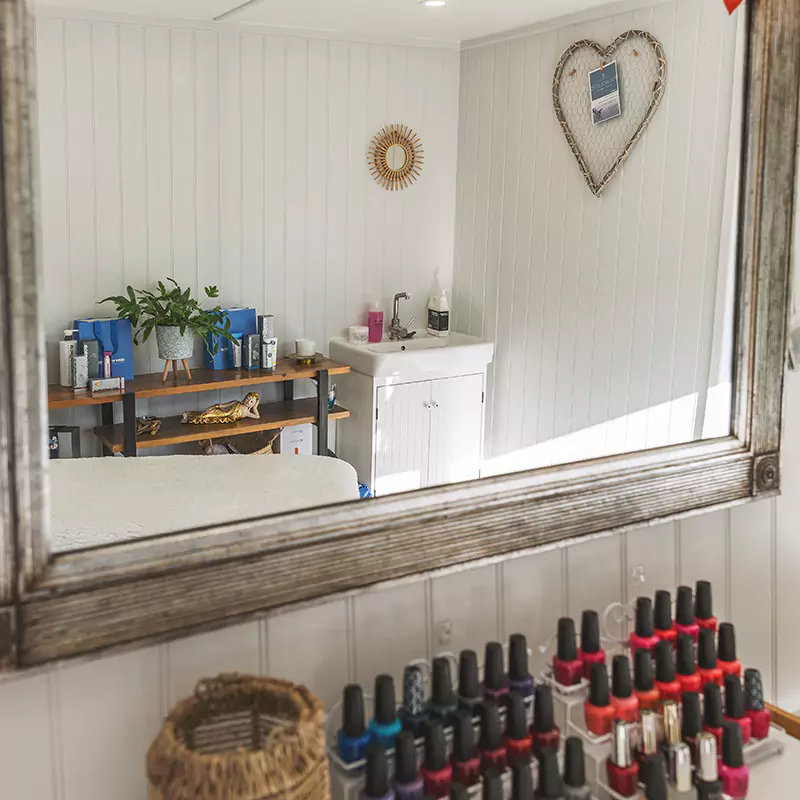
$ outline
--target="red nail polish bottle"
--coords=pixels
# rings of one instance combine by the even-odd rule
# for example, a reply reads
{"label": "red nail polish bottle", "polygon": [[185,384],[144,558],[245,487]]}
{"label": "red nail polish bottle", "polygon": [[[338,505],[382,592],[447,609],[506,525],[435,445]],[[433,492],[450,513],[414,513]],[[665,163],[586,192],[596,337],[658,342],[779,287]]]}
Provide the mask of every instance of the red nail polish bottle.
{"label": "red nail polish bottle", "polygon": [[581,646],[578,652],[578,658],[583,664],[582,672],[583,678],[590,680],[592,665],[596,663],[605,663],[606,655],[600,645],[599,620],[597,612],[593,610],[584,610],[582,614],[581,627]]}
{"label": "red nail polish bottle", "polygon": [[733,800],[743,800],[747,797],[749,785],[749,767],[745,764],[743,756],[743,745],[741,737],[741,729],[736,723],[726,722],[724,726],[722,745],[722,756],[719,768],[719,776],[722,782],[724,794]]}
{"label": "red nail polish bottle", "polygon": [[582,676],[582,662],[578,659],[574,622],[571,618],[562,618],[558,620],[557,653],[553,660],[553,671],[556,682],[564,686],[571,686],[580,683]]}
{"label": "red nail polish bottle", "polygon": [[744,746],[749,743],[752,733],[752,722],[750,718],[745,715],[744,697],[740,680],[737,675],[727,675],[724,682],[725,694],[725,721],[732,721],[737,723],[742,729],[742,742]]}
{"label": "red nail polish bottle", "polygon": [[736,658],[736,649],[735,630],[733,624],[728,622],[724,622],[719,625],[717,648],[717,665],[721,670],[724,675],[734,675],[741,678],[742,668],[740,661]]}
{"label": "red nail polish bottle", "polygon": [[715,635],[713,631],[709,629],[702,629],[699,634],[699,640],[697,654],[698,670],[703,686],[709,683],[715,683],[721,687],[723,683],[723,672],[717,664],[717,660],[715,642]]}
{"label": "red nail polish bottle", "polygon": [[639,649],[643,649],[652,651],[661,640],[654,634],[654,619],[653,615],[652,602],[649,597],[639,597],[636,602],[635,629],[630,635],[629,640],[629,645],[633,654]]}
{"label": "red nail polish bottle", "polygon": [[659,692],[661,700],[672,700],[680,702],[682,691],[681,683],[676,679],[673,647],[669,642],[660,642],[655,650],[656,660],[656,676],[655,685]]}
{"label": "red nail polish bottle", "polygon": [[611,703],[615,713],[615,717],[630,722],[638,722],[639,714],[639,704],[638,699],[634,693],[632,684],[629,658],[624,655],[617,655],[613,657],[612,668],[612,686]]}
{"label": "red nail polish bottle", "polygon": [[532,738],[528,729],[525,704],[522,695],[512,690],[506,697],[506,723],[505,746],[507,753],[507,761],[510,766],[520,761],[529,762],[532,755]]}
{"label": "red nail polish bottle", "polygon": [[607,761],[607,772],[608,784],[612,790],[626,798],[633,797],[638,793],[639,766],[632,758],[631,743],[631,725],[623,720],[614,720],[612,734],[612,751]]}
{"label": "red nail polish bottle", "polygon": [[551,687],[545,684],[540,684],[535,687],[534,712],[534,718],[532,727],[533,753],[537,756],[546,749],[558,749],[560,744],[560,733],[555,723],[552,693]]}
{"label": "red nail polish bottle", "polygon": [[657,590],[655,594],[654,615],[654,627],[656,636],[663,641],[668,641],[674,645],[677,635],[672,616],[671,596],[669,591],[663,590]]}
{"label": "red nail polish bottle", "polygon": [[487,642],[485,649],[483,691],[486,696],[501,698],[508,692],[508,680],[504,669],[502,645],[498,642]]}
{"label": "red nail polish bottle", "polygon": [[714,735],[717,740],[718,751],[721,751],[722,743],[722,727],[723,721],[721,691],[719,685],[715,683],[708,683],[704,688],[704,713],[703,730],[708,733]]}
{"label": "red nail polish bottle", "polygon": [[501,727],[497,700],[491,697],[486,697],[480,707],[480,735],[479,746],[482,772],[492,769],[503,771],[506,767],[507,753],[502,741]]}
{"label": "red nail polish bottle", "polygon": [[467,711],[459,710],[453,715],[454,719],[453,747],[451,759],[453,778],[455,782],[467,787],[477,784],[480,779],[480,760],[477,754],[474,729],[471,715]]}
{"label": "red nail polish bottle", "polygon": [[692,637],[693,641],[697,644],[700,627],[695,620],[694,609],[693,596],[691,587],[685,586],[680,586],[677,591],[675,625],[677,632],[686,634]]}
{"label": "red nail polish bottle", "polygon": [[657,711],[660,706],[660,694],[654,685],[653,666],[651,652],[647,650],[637,650],[634,656],[634,686],[640,709],[641,710],[647,709]]}
{"label": "red nail polish bottle", "polygon": [[771,721],[771,714],[765,707],[764,703],[762,682],[760,672],[756,669],[747,669],[744,676],[745,684],[745,712],[752,722],[752,736],[757,739],[768,739]]}
{"label": "red nail polish bottle", "polygon": [[697,748],[697,737],[702,731],[702,717],[700,704],[699,693],[694,691],[683,692],[682,701],[682,726],[681,733],[683,741],[690,745],[696,764]]}
{"label": "red nail polish bottle", "polygon": [[710,629],[716,632],[717,628],[717,618],[713,616],[712,607],[712,591],[710,582],[701,580],[696,582],[695,601],[695,623],[702,629]]}
{"label": "red nail polish bottle", "polygon": [[590,682],[589,696],[584,705],[584,713],[587,730],[592,734],[599,737],[610,734],[615,711],[610,701],[608,675],[605,663],[593,664]]}
{"label": "red nail polish bottle", "polygon": [[679,634],[677,638],[676,661],[676,668],[677,678],[681,685],[683,692],[699,692],[703,685],[701,676],[696,672],[695,665],[694,641],[687,634]]}
{"label": "red nail polish bottle", "polygon": [[443,798],[448,796],[452,780],[452,769],[447,759],[447,746],[441,721],[433,718],[428,725],[425,738],[425,755],[421,773],[423,778],[424,794],[437,798]]}

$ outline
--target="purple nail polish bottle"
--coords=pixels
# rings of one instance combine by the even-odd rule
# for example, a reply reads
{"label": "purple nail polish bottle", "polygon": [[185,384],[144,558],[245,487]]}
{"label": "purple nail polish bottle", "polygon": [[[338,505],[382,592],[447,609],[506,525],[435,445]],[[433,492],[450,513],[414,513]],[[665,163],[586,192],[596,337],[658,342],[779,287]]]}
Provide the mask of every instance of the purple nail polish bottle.
{"label": "purple nail polish bottle", "polygon": [[516,632],[509,637],[509,663],[508,676],[510,689],[519,693],[527,701],[532,697],[534,689],[534,677],[529,673],[527,644],[525,636]]}
{"label": "purple nail polish bottle", "polygon": [[395,774],[393,783],[396,800],[423,800],[423,781],[418,766],[418,757],[413,734],[408,731],[403,731],[396,737],[395,750]]}

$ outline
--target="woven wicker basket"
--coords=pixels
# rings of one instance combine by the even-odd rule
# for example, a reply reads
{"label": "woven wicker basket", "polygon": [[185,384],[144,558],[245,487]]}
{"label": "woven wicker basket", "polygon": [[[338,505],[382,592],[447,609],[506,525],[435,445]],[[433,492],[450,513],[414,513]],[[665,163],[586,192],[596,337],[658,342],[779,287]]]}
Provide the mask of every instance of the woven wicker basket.
{"label": "woven wicker basket", "polygon": [[323,704],[306,687],[277,679],[224,673],[216,678],[199,681],[193,696],[178,703],[170,713],[147,753],[148,800],[330,800],[330,784],[325,748]]}

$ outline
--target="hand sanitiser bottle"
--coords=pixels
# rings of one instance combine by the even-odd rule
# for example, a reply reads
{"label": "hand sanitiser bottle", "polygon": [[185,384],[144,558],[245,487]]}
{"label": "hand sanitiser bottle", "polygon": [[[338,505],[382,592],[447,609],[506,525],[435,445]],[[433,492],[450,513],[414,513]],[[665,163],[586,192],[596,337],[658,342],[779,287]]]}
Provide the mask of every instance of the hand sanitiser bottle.
{"label": "hand sanitiser bottle", "polygon": [[441,287],[437,274],[434,293],[429,299],[428,310],[427,333],[432,336],[445,337],[449,336],[449,302],[447,298],[446,293]]}
{"label": "hand sanitiser bottle", "polygon": [[70,359],[77,354],[77,339],[72,335],[78,332],[75,330],[64,330],[64,339],[59,342],[59,369],[60,385],[64,387],[72,387]]}

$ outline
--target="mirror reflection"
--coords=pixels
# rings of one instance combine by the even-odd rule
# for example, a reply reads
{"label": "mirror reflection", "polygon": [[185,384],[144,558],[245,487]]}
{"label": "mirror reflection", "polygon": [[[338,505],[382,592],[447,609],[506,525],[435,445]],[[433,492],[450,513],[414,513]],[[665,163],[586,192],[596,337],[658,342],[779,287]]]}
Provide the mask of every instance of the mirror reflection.
{"label": "mirror reflection", "polygon": [[[90,547],[241,519],[351,501],[728,435],[730,422],[744,20],[727,14],[722,3],[668,0],[653,7],[613,13],[589,2],[571,4],[583,16],[462,49],[337,42],[212,30],[39,16],[36,27],[43,264],[43,313],[47,351],[53,549]],[[426,158],[418,180],[401,191],[385,192],[370,176],[365,157],[373,131],[396,121],[418,131]],[[403,169],[407,153],[397,144],[385,154],[391,170]],[[599,47],[571,47],[587,38]],[[554,107],[553,74],[561,87]]]}

